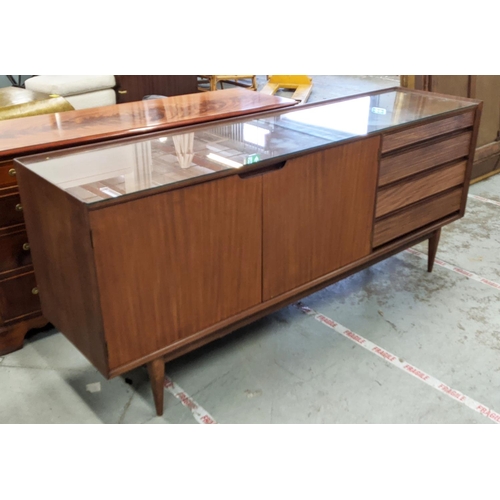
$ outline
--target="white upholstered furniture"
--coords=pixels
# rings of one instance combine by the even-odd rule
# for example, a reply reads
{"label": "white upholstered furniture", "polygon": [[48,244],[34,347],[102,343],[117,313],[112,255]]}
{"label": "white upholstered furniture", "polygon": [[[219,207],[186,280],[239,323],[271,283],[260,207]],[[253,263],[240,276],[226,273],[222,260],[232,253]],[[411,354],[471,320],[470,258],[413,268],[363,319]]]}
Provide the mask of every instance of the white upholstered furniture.
{"label": "white upholstered furniture", "polygon": [[116,104],[116,94],[114,88],[116,84],[114,75],[41,75],[27,79],[25,83],[25,88],[30,90],[63,97],[76,109],[81,109]]}

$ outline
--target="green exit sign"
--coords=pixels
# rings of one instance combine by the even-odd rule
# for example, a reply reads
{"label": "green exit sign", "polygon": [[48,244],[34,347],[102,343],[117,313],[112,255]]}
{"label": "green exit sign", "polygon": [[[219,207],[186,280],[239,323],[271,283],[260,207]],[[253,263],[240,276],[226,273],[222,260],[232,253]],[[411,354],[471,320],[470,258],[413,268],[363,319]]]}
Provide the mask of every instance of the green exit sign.
{"label": "green exit sign", "polygon": [[260,158],[258,154],[251,154],[253,155],[249,155],[246,159],[245,164],[252,164],[257,162],[261,159]]}

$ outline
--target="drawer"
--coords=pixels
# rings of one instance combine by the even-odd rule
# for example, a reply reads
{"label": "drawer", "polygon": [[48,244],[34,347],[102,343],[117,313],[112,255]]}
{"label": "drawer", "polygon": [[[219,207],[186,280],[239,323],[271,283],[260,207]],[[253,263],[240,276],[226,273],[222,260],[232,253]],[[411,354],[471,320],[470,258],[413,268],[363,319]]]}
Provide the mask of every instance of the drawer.
{"label": "drawer", "polygon": [[3,236],[0,236],[0,273],[16,269],[25,266],[30,265],[32,261],[31,254],[27,240],[27,233],[23,230]]}
{"label": "drawer", "polygon": [[16,185],[17,183],[14,166],[12,159],[8,161],[0,162],[0,188]]}
{"label": "drawer", "polygon": [[374,227],[373,247],[377,247],[394,239],[404,235],[442,218],[459,211],[461,204],[463,189],[460,187],[423,201],[403,209],[392,215],[376,220]]}
{"label": "drawer", "polygon": [[472,126],[474,121],[474,111],[465,113],[422,125],[419,125],[405,130],[389,134],[383,136],[382,146],[381,150],[382,154],[422,141],[441,135],[449,133]]}
{"label": "drawer", "polygon": [[400,153],[390,155],[382,158],[380,165],[379,186],[382,186],[417,173],[457,159],[468,157],[472,135],[472,132],[468,131],[437,141],[433,141]]}
{"label": "drawer", "polygon": [[36,292],[36,283],[34,273],[30,272],[20,276],[0,281],[0,315],[4,322],[21,317],[30,313],[41,310],[38,294]]}
{"label": "drawer", "polygon": [[394,211],[407,206],[453,187],[460,185],[464,182],[467,164],[466,160],[461,162],[429,171],[388,186],[379,189],[377,197],[376,213],[376,217],[380,217]]}
{"label": "drawer", "polygon": [[22,206],[20,202],[20,198],[19,193],[15,193],[6,195],[0,195],[0,228],[24,223],[24,216],[22,210]]}

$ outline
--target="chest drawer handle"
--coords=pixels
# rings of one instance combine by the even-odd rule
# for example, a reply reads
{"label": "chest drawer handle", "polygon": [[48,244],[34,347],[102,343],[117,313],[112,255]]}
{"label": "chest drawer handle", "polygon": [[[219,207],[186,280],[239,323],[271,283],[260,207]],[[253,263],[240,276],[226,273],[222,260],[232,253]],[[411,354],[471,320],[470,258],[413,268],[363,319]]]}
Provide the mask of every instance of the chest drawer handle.
{"label": "chest drawer handle", "polygon": [[25,242],[27,243],[24,243],[22,247],[24,251],[28,251],[30,250],[30,246],[29,243]]}
{"label": "chest drawer handle", "polygon": [[39,292],[38,288],[36,287],[34,287],[31,292],[32,292],[33,295],[37,295]]}
{"label": "chest drawer handle", "polygon": [[15,210],[18,211],[22,211],[23,209],[22,205],[21,204],[17,204],[15,207]]}
{"label": "chest drawer handle", "polygon": [[11,168],[8,172],[8,175],[13,177],[16,176],[16,170],[15,168]]}

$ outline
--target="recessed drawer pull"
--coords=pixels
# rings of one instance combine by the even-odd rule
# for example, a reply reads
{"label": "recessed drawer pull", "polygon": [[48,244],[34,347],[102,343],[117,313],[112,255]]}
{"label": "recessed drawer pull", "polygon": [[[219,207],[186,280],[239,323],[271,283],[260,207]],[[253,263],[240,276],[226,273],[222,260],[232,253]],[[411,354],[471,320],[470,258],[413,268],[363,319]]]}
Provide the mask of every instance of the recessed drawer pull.
{"label": "recessed drawer pull", "polygon": [[29,243],[25,242],[27,243],[24,243],[22,247],[24,251],[28,251],[30,250],[30,246]]}
{"label": "recessed drawer pull", "polygon": [[277,163],[266,166],[256,170],[252,170],[252,171],[239,174],[237,175],[242,179],[244,179],[253,177],[276,171],[282,169],[286,164],[286,160]]}
{"label": "recessed drawer pull", "polygon": [[15,209],[17,211],[22,211],[23,209],[22,205],[20,204],[16,204]]}
{"label": "recessed drawer pull", "polygon": [[15,168],[11,168],[8,172],[8,175],[14,177],[16,176],[16,170]]}

